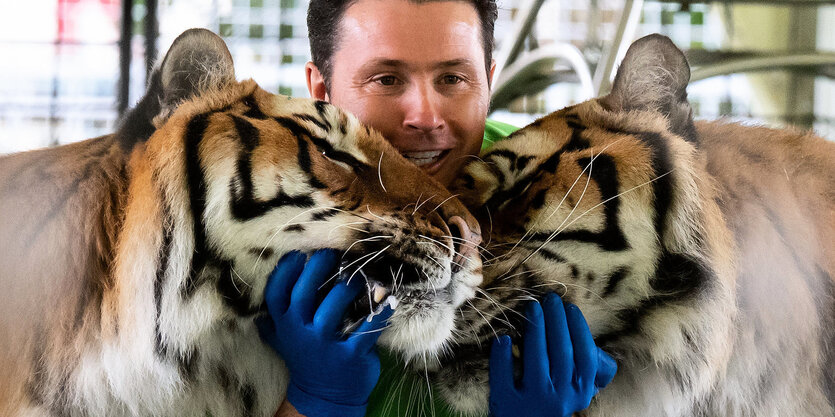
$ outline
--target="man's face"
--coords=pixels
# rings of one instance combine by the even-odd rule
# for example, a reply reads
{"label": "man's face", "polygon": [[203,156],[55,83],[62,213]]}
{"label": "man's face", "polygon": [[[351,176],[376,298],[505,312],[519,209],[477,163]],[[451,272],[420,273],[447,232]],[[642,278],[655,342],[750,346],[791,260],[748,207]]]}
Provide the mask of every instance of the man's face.
{"label": "man's face", "polygon": [[444,1],[414,4],[406,0],[360,0],[349,7],[342,18],[334,57],[330,91],[326,93],[316,66],[308,64],[308,83],[313,96],[330,102],[354,114],[363,122],[380,131],[404,156],[445,185],[453,180],[462,164],[480,149],[489,102],[489,86],[478,14],[470,3],[457,1]]}

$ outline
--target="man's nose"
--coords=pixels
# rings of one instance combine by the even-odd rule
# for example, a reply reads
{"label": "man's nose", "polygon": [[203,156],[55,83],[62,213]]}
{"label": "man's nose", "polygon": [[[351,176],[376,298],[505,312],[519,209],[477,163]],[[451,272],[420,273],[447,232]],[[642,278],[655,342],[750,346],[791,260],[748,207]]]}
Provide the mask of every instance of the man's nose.
{"label": "man's nose", "polygon": [[444,120],[441,113],[441,98],[439,93],[434,90],[431,86],[424,84],[413,85],[409,90],[404,104],[405,110],[404,126],[409,130],[417,130],[423,133],[429,133],[435,130],[442,128],[444,124]]}

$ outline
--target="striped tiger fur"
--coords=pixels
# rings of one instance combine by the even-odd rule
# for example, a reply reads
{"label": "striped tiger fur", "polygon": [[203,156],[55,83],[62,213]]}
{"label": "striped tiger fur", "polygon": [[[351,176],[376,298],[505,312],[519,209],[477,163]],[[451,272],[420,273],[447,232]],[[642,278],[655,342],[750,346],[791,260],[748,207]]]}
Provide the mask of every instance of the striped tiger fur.
{"label": "striped tiger fur", "polygon": [[340,279],[355,276],[369,283],[369,298],[361,297],[348,317],[355,320],[377,307],[370,294],[375,284],[389,288],[400,303],[379,342],[409,358],[441,350],[450,337],[455,309],[472,296],[481,278],[480,261],[474,250],[479,241],[479,224],[448,191],[398,154],[379,134],[361,125],[355,118],[326,103],[269,94],[251,81],[236,82],[229,52],[221,39],[206,30],[191,30],[178,37],[151,80],[147,94],[114,134],[66,146],[1,157],[0,171],[0,416],[272,416],[283,398],[288,376],[282,362],[260,339],[252,319],[262,311],[262,294],[266,279],[281,255],[291,250],[309,251],[327,247],[346,251]]}
{"label": "striped tiger fur", "polygon": [[468,164],[452,189],[481,221],[485,237],[484,280],[477,298],[463,306],[456,334],[457,348],[444,358],[434,380],[443,397],[458,411],[486,413],[488,353],[485,348],[497,332],[518,337],[524,304],[552,290],[581,308],[599,345],[617,359],[620,368],[612,383],[598,394],[582,416],[833,416],[835,358],[835,144],[807,132],[738,125],[726,122],[693,122],[686,94],[690,71],[684,55],[664,36],[651,35],[635,42],[627,53],[609,95],[560,110],[537,121],[487,150],[479,160]]}

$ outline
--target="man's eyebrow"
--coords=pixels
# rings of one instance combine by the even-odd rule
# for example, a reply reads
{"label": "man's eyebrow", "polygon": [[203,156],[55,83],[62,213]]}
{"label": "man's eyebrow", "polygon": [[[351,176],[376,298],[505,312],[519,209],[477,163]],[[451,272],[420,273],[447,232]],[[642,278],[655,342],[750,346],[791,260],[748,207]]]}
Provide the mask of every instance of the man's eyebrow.
{"label": "man's eyebrow", "polygon": [[[403,60],[380,58],[369,60],[363,67],[365,68],[378,67],[388,67],[397,68],[410,67],[409,63]],[[438,62],[432,65],[432,68],[439,69],[462,66],[472,66],[474,65],[472,60],[464,58],[455,59]]]}
{"label": "man's eyebrow", "polygon": [[456,59],[445,61],[440,62],[435,65],[436,68],[445,68],[461,66],[475,66],[472,60],[464,58]]}

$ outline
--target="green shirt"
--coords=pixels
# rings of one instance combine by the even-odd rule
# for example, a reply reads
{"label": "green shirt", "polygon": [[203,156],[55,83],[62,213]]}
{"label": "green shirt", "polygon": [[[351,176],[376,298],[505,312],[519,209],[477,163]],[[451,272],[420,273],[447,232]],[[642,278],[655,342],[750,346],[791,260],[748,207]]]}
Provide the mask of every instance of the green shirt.
{"label": "green shirt", "polygon": [[[427,380],[409,370],[390,353],[381,351],[380,356],[382,371],[379,381],[370,397],[366,417],[391,417],[414,416],[457,417],[460,415],[450,410],[448,406],[438,398],[438,393],[434,390],[429,390]],[[486,122],[482,150],[489,148],[494,143],[503,139],[518,129],[517,127],[504,123],[488,119]]]}

